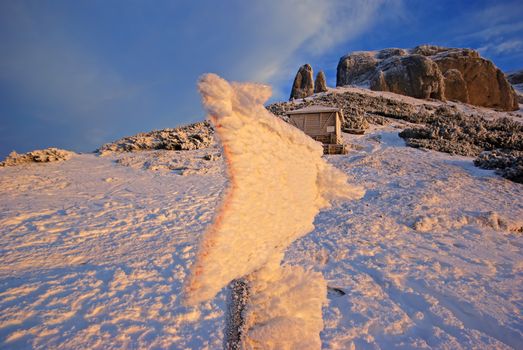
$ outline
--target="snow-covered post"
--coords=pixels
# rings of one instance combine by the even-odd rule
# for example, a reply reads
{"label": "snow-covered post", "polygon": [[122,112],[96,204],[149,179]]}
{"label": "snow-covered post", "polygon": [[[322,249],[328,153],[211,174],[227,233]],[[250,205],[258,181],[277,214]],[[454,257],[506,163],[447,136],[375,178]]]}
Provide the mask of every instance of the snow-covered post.
{"label": "snow-covered post", "polygon": [[270,87],[264,85],[247,83],[230,83],[214,74],[207,74],[200,79],[199,88],[204,106],[221,142],[227,166],[229,181],[228,190],[212,225],[202,237],[197,258],[186,286],[186,299],[188,304],[195,304],[212,298],[232,281],[241,278],[248,282],[249,296],[243,313],[245,325],[239,348],[320,348],[319,333],[323,326],[321,309],[326,300],[326,284],[321,274],[295,266],[281,266],[285,249],[295,240],[313,230],[314,217],[334,199],[359,199],[365,193],[361,187],[347,184],[347,176],[323,160],[322,146],[299,130],[268,112],[263,105],[271,95]]}
{"label": "snow-covered post", "polygon": [[242,334],[244,333],[245,323],[245,310],[249,296],[249,283],[247,278],[241,278],[232,281],[229,286],[228,307],[226,318],[226,327],[224,337],[224,348],[227,350],[236,350],[240,349]]}

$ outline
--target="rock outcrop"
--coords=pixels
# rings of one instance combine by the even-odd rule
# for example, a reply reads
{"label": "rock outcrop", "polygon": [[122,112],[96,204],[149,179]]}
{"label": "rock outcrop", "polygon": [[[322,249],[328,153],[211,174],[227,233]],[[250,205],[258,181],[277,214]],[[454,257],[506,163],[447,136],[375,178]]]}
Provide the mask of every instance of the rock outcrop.
{"label": "rock outcrop", "polygon": [[[523,124],[521,120],[521,113],[510,113],[489,111],[479,108],[435,101],[426,101],[413,99],[391,94],[378,93],[359,88],[348,88],[344,89],[332,89],[325,94],[315,95],[304,101],[279,102],[267,106],[268,110],[284,119],[287,112],[311,105],[318,105],[341,108],[344,116],[342,129],[367,129],[370,124],[388,124],[391,118],[421,125],[407,127],[400,135],[410,147],[431,149],[447,153],[478,157],[483,151],[493,151],[507,153],[511,156],[503,160],[503,170],[499,174],[514,181],[520,181],[523,149]],[[501,169],[499,159],[484,155],[480,166]]]}
{"label": "rock outcrop", "polygon": [[523,105],[523,70],[519,70],[508,74],[506,74],[508,81],[512,84],[515,91],[518,96],[518,102]]}
{"label": "rock outcrop", "polygon": [[499,150],[487,151],[482,152],[474,161],[474,164],[479,167],[485,169],[493,169],[500,175],[515,182],[523,183],[523,151],[519,151],[511,150],[507,151],[497,149]]}
{"label": "rock outcrop", "polygon": [[314,87],[313,72],[312,67],[308,64],[304,64],[306,65],[301,66],[298,71],[294,80],[293,85],[291,91],[290,100],[295,99],[304,98],[310,96],[314,93]]}
{"label": "rock outcrop", "polygon": [[123,138],[112,143],[105,144],[96,151],[102,155],[112,152],[127,152],[164,149],[167,150],[194,150],[209,147],[213,142],[213,138],[214,130],[208,122],[199,122],[182,127],[162,129]]}
{"label": "rock outcrop", "polygon": [[73,152],[56,148],[48,148],[41,150],[36,150],[23,154],[19,154],[14,151],[10,153],[6,159],[2,162],[0,162],[0,167],[15,166],[26,163],[44,163],[51,162],[64,161],[70,159],[75,153]]}
{"label": "rock outcrop", "polygon": [[501,71],[490,61],[480,57],[478,52],[470,49],[450,49],[447,51],[442,51],[430,57],[436,63],[443,74],[450,70],[456,70],[460,72],[467,88],[468,96],[468,100],[462,100],[459,92],[455,95],[451,93],[455,91],[445,92],[445,98],[452,100],[456,100],[474,105],[493,108],[503,110],[518,110],[517,96],[514,90]]}
{"label": "rock outcrop", "polygon": [[352,85],[365,85],[376,91],[388,91],[418,98],[430,98],[455,100],[479,106],[488,107],[501,110],[518,110],[518,102],[516,93],[501,71],[490,61],[481,57],[478,52],[470,49],[458,49],[427,45],[422,45],[410,50],[399,49],[395,48],[369,52],[356,52],[342,57],[338,63],[337,72],[337,86]]}
{"label": "rock outcrop", "polygon": [[507,79],[511,84],[515,85],[519,84],[523,84],[523,70],[518,70],[520,71],[517,71],[506,74]]}
{"label": "rock outcrop", "polygon": [[376,68],[370,79],[370,89],[377,91],[388,91],[417,98],[427,99],[432,98],[444,100],[444,82],[443,77],[436,64],[425,56],[417,55],[409,55],[407,56],[392,56],[381,62]]}
{"label": "rock outcrop", "polygon": [[327,88],[326,79],[325,75],[323,71],[321,71],[317,73],[314,85],[314,93],[327,92],[328,89]]}

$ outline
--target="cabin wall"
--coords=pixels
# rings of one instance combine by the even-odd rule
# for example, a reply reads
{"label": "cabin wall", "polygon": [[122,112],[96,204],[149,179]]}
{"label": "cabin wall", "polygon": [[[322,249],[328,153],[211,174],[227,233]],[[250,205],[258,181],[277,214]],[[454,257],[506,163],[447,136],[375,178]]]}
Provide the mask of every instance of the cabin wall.
{"label": "cabin wall", "polygon": [[320,142],[328,144],[336,144],[341,142],[341,124],[339,116],[337,112],[324,112],[320,113],[293,114],[289,116],[291,123],[298,128],[303,131],[308,135]]}

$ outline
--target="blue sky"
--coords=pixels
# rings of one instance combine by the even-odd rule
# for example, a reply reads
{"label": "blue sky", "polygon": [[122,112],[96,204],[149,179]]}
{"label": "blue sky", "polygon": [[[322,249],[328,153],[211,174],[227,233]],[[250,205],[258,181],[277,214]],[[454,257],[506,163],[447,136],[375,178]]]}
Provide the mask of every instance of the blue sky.
{"label": "blue sky", "polygon": [[196,89],[197,77],[206,72],[215,72],[231,80],[247,80],[267,83],[273,86],[273,101],[287,99],[296,70],[301,64],[310,63],[315,71],[324,69],[329,85],[335,85],[335,70],[339,57],[351,51],[378,49],[388,47],[411,47],[425,43],[447,46],[475,48],[505,71],[523,69],[523,1],[478,1],[368,0],[298,1],[271,0],[257,1],[179,1],[111,0],[45,1],[1,0],[0,5],[0,159],[12,150],[20,152],[53,146],[80,151],[92,151],[103,143],[138,132],[180,125],[205,118]]}

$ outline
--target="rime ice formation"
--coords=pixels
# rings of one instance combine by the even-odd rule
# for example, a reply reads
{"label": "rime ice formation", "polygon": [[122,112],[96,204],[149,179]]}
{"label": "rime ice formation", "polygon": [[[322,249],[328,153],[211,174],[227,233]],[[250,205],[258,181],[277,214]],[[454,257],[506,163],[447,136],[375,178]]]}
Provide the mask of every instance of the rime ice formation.
{"label": "rime ice formation", "polygon": [[360,199],[364,192],[360,186],[347,185],[347,176],[322,159],[322,146],[299,130],[276,117],[266,110],[263,104],[270,96],[271,90],[267,86],[245,83],[230,83],[213,74],[207,74],[200,80],[199,87],[204,105],[222,143],[230,182],[228,191],[211,227],[203,236],[196,261],[186,288],[187,303],[194,304],[211,299],[234,279],[248,276],[252,298],[247,304],[246,321],[246,333],[243,338],[243,348],[264,348],[286,348],[301,343],[308,343],[310,348],[318,348],[320,344],[319,332],[323,327],[321,308],[326,299],[326,284],[321,274],[289,266],[279,267],[284,251],[291,242],[313,230],[313,218],[334,199]]}
{"label": "rime ice formation", "polygon": [[323,328],[322,308],[327,302],[327,284],[321,273],[307,270],[299,266],[293,266],[287,265],[282,267],[275,261],[273,266],[267,266],[249,276],[250,296],[244,315],[245,322],[241,346],[245,349],[271,349],[275,350],[286,349],[321,349],[321,341],[319,334]]}
{"label": "rime ice formation", "polygon": [[356,199],[363,195],[362,187],[347,185],[347,176],[324,161],[322,146],[299,130],[274,116],[264,108],[263,103],[270,97],[271,91],[268,86],[245,83],[230,83],[213,74],[207,74],[200,80],[199,87],[204,105],[221,140],[226,158],[230,183],[228,192],[212,226],[205,234],[201,242],[200,251],[187,287],[187,297],[190,304],[210,299],[232,280],[250,274],[274,259],[279,261],[286,247],[294,240],[313,230],[313,220],[320,209],[328,206],[330,200],[337,198]]}

